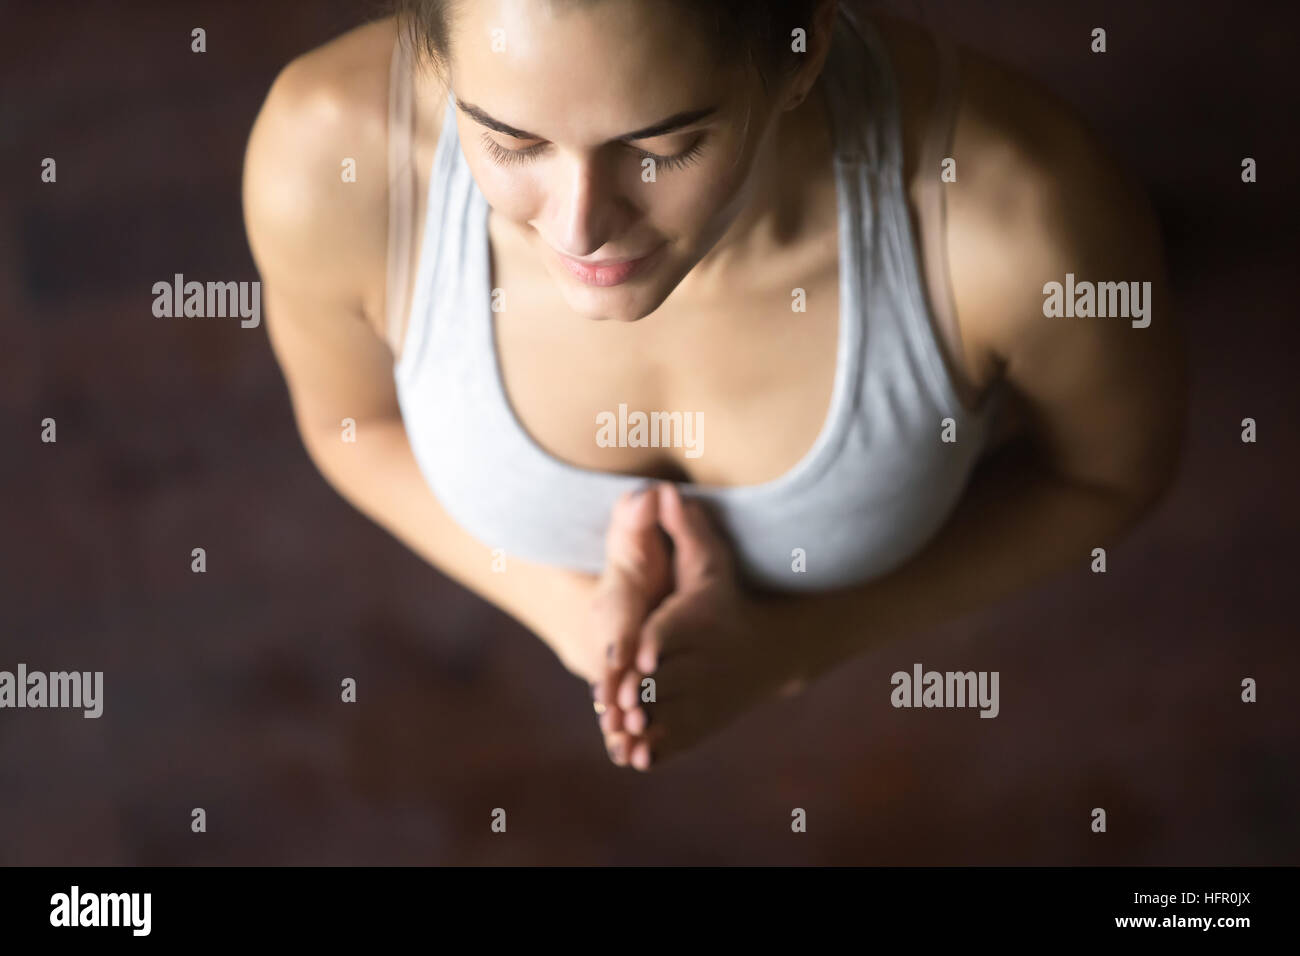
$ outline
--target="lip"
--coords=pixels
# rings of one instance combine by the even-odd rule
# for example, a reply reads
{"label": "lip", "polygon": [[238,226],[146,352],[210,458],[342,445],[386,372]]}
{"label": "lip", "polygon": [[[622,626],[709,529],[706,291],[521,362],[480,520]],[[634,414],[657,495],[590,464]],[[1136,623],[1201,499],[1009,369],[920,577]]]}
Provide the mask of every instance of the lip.
{"label": "lip", "polygon": [[664,247],[662,244],[654,250],[640,257],[632,259],[608,259],[593,263],[580,261],[557,252],[556,255],[569,272],[585,284],[600,287],[614,286],[627,281],[647,266]]}

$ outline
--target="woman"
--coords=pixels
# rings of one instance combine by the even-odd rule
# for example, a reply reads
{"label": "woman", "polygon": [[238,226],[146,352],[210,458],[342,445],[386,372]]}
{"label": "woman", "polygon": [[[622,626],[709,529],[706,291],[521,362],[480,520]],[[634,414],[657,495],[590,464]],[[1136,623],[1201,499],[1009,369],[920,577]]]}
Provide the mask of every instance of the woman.
{"label": "woman", "polygon": [[[1170,313],[1157,227],[1148,203],[1064,106],[1021,78],[922,29],[831,0],[409,0],[392,17],[359,28],[291,62],[277,79],[252,131],[245,164],[245,217],[267,300],[267,324],[306,449],[340,494],[438,568],[535,631],[592,690],[611,759],[644,770],[694,744],[772,694],[792,691],[862,650],[994,600],[1046,571],[1090,563],[1156,501],[1176,468],[1183,404],[1181,341]],[[1112,284],[1091,310],[1053,311],[1048,289],[1077,282]]]}

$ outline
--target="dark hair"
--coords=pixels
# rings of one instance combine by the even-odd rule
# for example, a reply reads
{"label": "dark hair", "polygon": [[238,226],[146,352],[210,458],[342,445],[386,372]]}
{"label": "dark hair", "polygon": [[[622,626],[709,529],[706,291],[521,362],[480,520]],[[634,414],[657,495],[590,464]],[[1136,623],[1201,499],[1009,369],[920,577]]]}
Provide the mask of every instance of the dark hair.
{"label": "dark hair", "polygon": [[[757,70],[764,90],[770,90],[770,81],[787,79],[801,64],[801,54],[792,51],[792,30],[800,27],[811,38],[815,13],[828,0],[652,0],[658,3],[671,3],[696,24],[724,64],[746,63]],[[445,76],[449,45],[448,14],[461,0],[393,0],[399,28],[405,31],[419,57]],[[603,0],[533,0],[553,6],[586,6]]]}

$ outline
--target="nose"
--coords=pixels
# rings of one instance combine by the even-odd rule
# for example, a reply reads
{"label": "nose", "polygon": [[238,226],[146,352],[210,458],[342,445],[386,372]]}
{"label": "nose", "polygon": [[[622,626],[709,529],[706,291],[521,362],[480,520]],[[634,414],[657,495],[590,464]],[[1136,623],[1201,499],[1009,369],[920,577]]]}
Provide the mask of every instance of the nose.
{"label": "nose", "polygon": [[556,248],[565,254],[580,258],[591,256],[626,231],[631,219],[629,206],[620,194],[607,163],[602,166],[600,156],[585,156],[557,166],[558,180],[552,192],[549,207],[550,235]]}

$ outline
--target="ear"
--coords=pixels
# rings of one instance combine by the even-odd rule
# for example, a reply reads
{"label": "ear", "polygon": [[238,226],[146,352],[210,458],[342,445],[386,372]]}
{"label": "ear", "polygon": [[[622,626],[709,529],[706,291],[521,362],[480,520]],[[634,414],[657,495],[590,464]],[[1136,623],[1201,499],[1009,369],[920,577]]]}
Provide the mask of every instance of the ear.
{"label": "ear", "polygon": [[785,106],[787,110],[794,109],[804,101],[822,72],[832,44],[839,0],[818,0],[813,10],[813,21],[808,27],[806,61],[796,73],[791,82],[791,93]]}
{"label": "ear", "polygon": [[839,9],[839,0],[819,0],[814,15],[814,28],[813,45],[809,52],[815,55],[816,71],[814,76],[820,74],[831,48]]}

